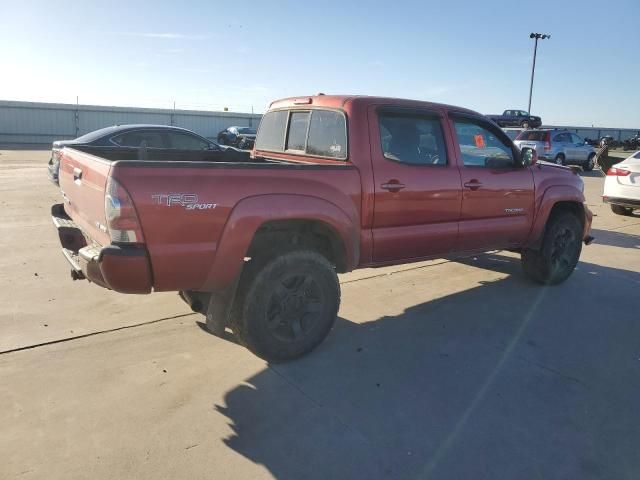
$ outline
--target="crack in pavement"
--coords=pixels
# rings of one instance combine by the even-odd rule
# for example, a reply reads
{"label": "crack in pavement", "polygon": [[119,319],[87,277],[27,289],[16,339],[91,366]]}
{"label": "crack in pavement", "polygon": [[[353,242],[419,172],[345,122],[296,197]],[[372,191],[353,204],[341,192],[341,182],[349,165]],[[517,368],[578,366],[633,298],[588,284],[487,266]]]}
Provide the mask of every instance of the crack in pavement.
{"label": "crack in pavement", "polygon": [[103,334],[134,328],[166,321],[189,316],[191,315],[195,315],[195,313],[187,313],[153,320],[104,330],[58,339],[11,349],[2,351],[0,351],[0,355],[8,354],[26,350],[34,349],[40,347],[61,343]]}

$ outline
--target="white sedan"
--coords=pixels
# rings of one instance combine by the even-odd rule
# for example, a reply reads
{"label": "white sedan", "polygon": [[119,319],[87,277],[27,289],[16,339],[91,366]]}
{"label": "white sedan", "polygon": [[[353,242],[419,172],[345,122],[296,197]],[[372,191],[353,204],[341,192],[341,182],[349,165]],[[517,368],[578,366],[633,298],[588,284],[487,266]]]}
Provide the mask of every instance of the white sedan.
{"label": "white sedan", "polygon": [[640,209],[640,151],[633,154],[621,162],[614,165],[608,170],[604,186],[603,200],[610,204],[613,212],[620,215],[631,215],[634,209]]}

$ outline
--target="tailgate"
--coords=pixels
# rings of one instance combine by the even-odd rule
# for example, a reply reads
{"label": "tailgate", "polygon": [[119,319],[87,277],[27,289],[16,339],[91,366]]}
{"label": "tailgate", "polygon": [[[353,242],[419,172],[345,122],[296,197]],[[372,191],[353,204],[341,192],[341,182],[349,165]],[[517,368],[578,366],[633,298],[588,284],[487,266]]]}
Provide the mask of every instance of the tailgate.
{"label": "tailgate", "polygon": [[107,179],[111,166],[111,161],[76,150],[64,147],[61,157],[59,176],[59,183],[63,195],[65,211],[83,231],[93,240],[103,246],[110,244],[110,237],[107,231],[105,213],[105,192]]}

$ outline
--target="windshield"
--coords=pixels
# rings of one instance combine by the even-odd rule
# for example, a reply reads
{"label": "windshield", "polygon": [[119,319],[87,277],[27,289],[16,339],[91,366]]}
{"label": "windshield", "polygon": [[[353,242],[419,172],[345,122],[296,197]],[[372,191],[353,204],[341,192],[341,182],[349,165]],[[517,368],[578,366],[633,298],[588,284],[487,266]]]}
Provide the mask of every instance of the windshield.
{"label": "windshield", "polygon": [[546,131],[541,131],[530,130],[524,131],[515,139],[517,140],[536,141],[542,141],[546,140],[548,132]]}

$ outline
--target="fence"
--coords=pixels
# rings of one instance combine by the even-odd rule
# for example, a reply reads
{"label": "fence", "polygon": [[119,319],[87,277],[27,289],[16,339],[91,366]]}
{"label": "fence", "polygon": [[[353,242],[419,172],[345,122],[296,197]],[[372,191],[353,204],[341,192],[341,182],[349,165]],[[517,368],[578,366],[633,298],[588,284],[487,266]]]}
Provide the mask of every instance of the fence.
{"label": "fence", "polygon": [[[9,101],[0,101],[0,145],[47,145],[56,140],[72,139],[91,131],[110,125],[139,123],[173,125],[189,129],[207,138],[215,140],[218,132],[232,125],[257,127],[262,115],[242,113],[140,108],[95,106]],[[605,135],[611,135],[615,140],[622,141],[639,133],[639,129],[563,126],[555,126],[549,128],[565,128],[585,138],[598,139]]]}
{"label": "fence", "polygon": [[91,131],[115,124],[150,124],[173,125],[189,129],[207,138],[215,140],[218,132],[232,125],[257,127],[262,115],[230,112],[219,112],[183,110],[95,106],[9,101],[0,101],[0,145],[6,146],[49,145],[55,140],[72,139]]}
{"label": "fence", "polygon": [[549,128],[566,129],[577,134],[578,135],[583,138],[587,138],[597,140],[605,136],[610,135],[617,141],[621,142],[638,134],[640,134],[640,129],[618,128],[590,127],[562,126],[543,126],[543,128]]}

